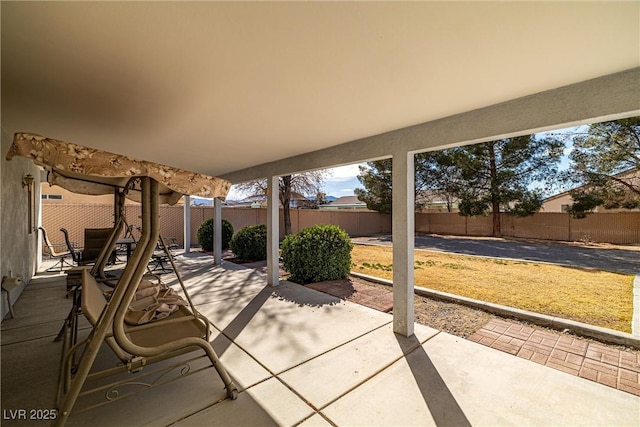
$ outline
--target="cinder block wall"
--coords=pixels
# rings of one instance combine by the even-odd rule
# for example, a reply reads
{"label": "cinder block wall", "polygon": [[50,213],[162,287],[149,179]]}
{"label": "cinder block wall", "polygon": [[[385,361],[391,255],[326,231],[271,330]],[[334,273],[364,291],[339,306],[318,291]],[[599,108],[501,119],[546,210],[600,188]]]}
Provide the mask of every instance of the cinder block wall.
{"label": "cinder block wall", "polygon": [[[540,213],[526,218],[517,218],[502,214],[502,229],[504,237],[530,238],[563,241],[587,241],[620,244],[631,244],[640,243],[640,212],[616,213],[595,213],[577,221],[565,213]],[[79,247],[83,246],[83,228],[106,227],[113,225],[113,205],[92,205],[46,204],[43,208],[43,223],[53,243],[64,246],[63,234],[59,231],[62,226],[69,231],[71,240]],[[319,224],[334,224],[340,226],[351,236],[362,236],[385,233],[391,233],[391,216],[369,211],[333,211],[293,209],[291,213],[292,232],[296,233],[304,228]],[[466,236],[490,236],[492,231],[491,217],[464,217],[454,213],[417,213],[415,219],[415,228],[418,233],[447,234]],[[161,206],[160,211],[160,229],[162,237],[173,238],[181,246],[184,242],[184,212],[182,206]],[[222,218],[231,222],[235,231],[247,226],[266,223],[267,213],[265,209],[222,208]],[[193,246],[198,246],[196,234],[199,226],[206,220],[213,217],[213,207],[191,207],[191,241]],[[140,225],[140,205],[127,205],[125,209],[127,222],[131,225]],[[282,213],[280,219],[280,237],[284,238],[284,227]]]}

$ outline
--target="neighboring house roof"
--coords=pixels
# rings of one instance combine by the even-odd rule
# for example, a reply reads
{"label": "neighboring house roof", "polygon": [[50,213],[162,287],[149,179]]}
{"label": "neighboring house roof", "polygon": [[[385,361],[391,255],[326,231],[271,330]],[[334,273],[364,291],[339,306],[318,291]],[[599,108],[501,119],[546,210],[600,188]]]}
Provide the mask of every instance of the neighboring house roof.
{"label": "neighboring house roof", "polygon": [[[267,202],[267,196],[263,194],[255,194],[238,201],[230,201],[226,204],[229,206],[236,207],[254,207],[258,205],[266,208]],[[301,194],[296,192],[292,192],[290,201],[291,201],[290,207],[294,208],[307,206],[306,205],[313,202],[312,200]],[[281,203],[278,204],[282,207]]]}
{"label": "neighboring house roof", "polygon": [[329,203],[329,205],[333,206],[340,205],[359,205],[366,206],[366,203],[359,200],[357,196],[353,195],[355,196],[344,196],[340,197],[334,201]]}
{"label": "neighboring house roof", "polygon": [[[636,179],[640,180],[640,171],[636,169],[630,169],[614,175],[612,177],[627,179]],[[579,186],[573,188],[551,196],[543,200],[543,203],[565,197],[570,196],[570,192],[574,190],[582,188],[584,186]]]}
{"label": "neighboring house roof", "polygon": [[[239,202],[245,203],[248,202],[252,202],[259,201],[257,202],[266,201],[268,197],[264,194],[256,194],[249,196]],[[291,191],[291,200],[310,200],[310,199],[303,195],[299,193]]]}
{"label": "neighboring house roof", "polygon": [[361,201],[355,196],[344,196],[337,199],[329,203],[323,204],[319,206],[319,209],[328,210],[348,209],[357,210],[368,210],[366,203]]}
{"label": "neighboring house roof", "polygon": [[[541,211],[546,212],[567,212],[568,208],[573,204],[573,199],[570,193],[573,190],[582,188],[584,186],[580,186],[573,189],[562,192],[549,197],[543,200]],[[640,171],[633,169],[631,169],[615,175],[613,176],[619,179],[623,179],[628,182],[633,183],[632,185],[636,185],[640,184]],[[609,209],[603,206],[598,206],[592,212],[613,212],[636,211],[639,209],[633,209],[619,208]]]}
{"label": "neighboring house roof", "polygon": [[441,192],[430,190],[422,190],[418,191],[415,197],[417,203],[428,204],[446,204],[447,200],[444,194]]}

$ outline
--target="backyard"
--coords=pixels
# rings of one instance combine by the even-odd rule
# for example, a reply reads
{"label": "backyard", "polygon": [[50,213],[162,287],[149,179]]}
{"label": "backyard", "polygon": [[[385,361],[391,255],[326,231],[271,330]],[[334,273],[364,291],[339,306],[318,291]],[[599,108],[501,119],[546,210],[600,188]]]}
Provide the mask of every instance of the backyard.
{"label": "backyard", "polygon": [[[633,307],[633,275],[608,272],[594,269],[568,267],[536,262],[515,261],[493,258],[459,255],[422,250],[415,250],[415,285],[476,299],[625,332],[630,332]],[[352,254],[352,271],[392,280],[392,249],[387,247],[355,245]]]}

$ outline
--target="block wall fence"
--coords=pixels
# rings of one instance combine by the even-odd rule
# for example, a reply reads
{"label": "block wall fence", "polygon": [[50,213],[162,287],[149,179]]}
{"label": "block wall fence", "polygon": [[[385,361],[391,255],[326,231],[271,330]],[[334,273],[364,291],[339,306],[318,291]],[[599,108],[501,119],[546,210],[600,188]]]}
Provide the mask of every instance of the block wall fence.
{"label": "block wall fence", "polygon": [[[564,213],[539,213],[529,217],[517,218],[502,214],[503,237],[524,238],[563,241],[578,241],[621,244],[640,244],[640,212],[619,213],[596,213],[588,215],[586,219],[574,219]],[[79,247],[83,247],[83,229],[113,226],[114,211],[112,205],[80,204],[43,204],[42,223],[52,243],[63,246],[64,240],[60,228],[65,227],[69,232],[71,241]],[[330,211],[301,209],[291,211],[292,232],[296,233],[301,229],[318,224],[334,224],[340,226],[352,237],[386,233],[391,233],[391,215],[367,211]],[[417,233],[469,236],[490,236],[492,228],[491,217],[464,217],[454,213],[417,213],[415,219],[415,229]],[[183,228],[184,220],[183,207],[160,206],[160,223],[161,235],[166,238],[173,238],[182,246],[184,242]],[[236,232],[247,225],[266,224],[267,209],[222,208],[222,217],[230,222]],[[196,232],[201,223],[213,216],[213,207],[199,207],[190,208],[192,246],[198,247]],[[140,225],[140,205],[127,205],[124,210],[127,223],[131,225]],[[280,218],[280,236],[284,238],[284,227],[281,213]]]}

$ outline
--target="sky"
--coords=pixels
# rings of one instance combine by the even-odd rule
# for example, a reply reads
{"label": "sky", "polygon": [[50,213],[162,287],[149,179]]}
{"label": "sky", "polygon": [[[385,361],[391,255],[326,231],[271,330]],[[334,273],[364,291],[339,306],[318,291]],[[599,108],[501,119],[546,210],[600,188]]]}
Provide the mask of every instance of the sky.
{"label": "sky", "polygon": [[[357,178],[359,171],[358,164],[349,165],[328,169],[329,172],[325,180],[322,191],[328,196],[333,196],[337,198],[344,196],[352,196],[356,187],[362,187]],[[227,200],[239,200],[248,196],[238,192],[234,186],[232,186],[227,197]],[[366,163],[360,163],[364,165]]]}
{"label": "sky", "polygon": [[[338,198],[344,196],[350,196],[354,195],[354,189],[358,187],[363,188],[362,184],[358,181],[357,176],[359,173],[359,163],[350,165],[329,169],[330,174],[325,181],[324,186],[324,193],[328,196],[333,196]],[[366,163],[360,163],[363,165]]]}

